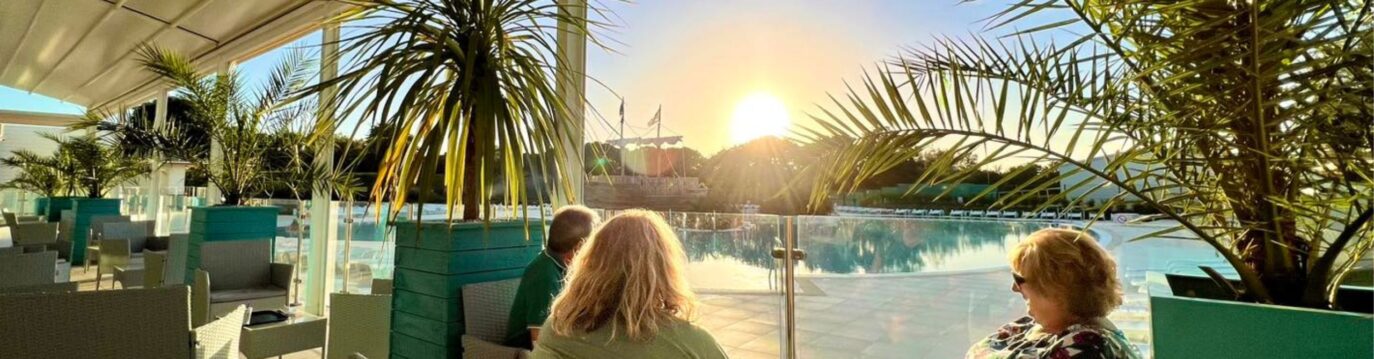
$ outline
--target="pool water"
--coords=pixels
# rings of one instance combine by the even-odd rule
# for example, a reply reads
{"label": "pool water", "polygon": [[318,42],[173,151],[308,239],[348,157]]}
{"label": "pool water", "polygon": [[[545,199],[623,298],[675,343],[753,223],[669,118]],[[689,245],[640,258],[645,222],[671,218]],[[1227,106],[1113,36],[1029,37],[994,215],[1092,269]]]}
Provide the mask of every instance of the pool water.
{"label": "pool water", "polygon": [[[796,275],[803,277],[870,275],[906,275],[984,270],[1006,267],[1007,251],[1032,232],[1051,225],[1045,222],[834,217],[815,217],[803,216],[796,219],[797,246],[805,253],[805,259],[795,264]],[[722,218],[718,215],[713,222],[704,226],[698,221],[670,218],[689,256],[689,276],[695,288],[707,291],[775,291],[778,287],[781,263],[772,257],[772,250],[783,246],[777,217],[736,215]]]}

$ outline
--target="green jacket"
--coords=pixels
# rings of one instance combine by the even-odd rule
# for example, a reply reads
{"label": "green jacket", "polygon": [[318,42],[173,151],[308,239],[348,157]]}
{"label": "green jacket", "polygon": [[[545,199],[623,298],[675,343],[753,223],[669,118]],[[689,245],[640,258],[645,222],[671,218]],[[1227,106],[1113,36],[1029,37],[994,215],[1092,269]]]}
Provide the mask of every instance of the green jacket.
{"label": "green jacket", "polygon": [[549,315],[552,302],[562,289],[564,277],[566,270],[563,264],[558,262],[549,252],[545,251],[539,254],[526,268],[522,278],[508,318],[507,333],[504,345],[514,347],[532,348],[531,338],[528,327],[533,326],[541,326]]}
{"label": "green jacket", "polygon": [[707,330],[685,321],[677,321],[661,329],[654,338],[645,342],[632,342],[621,333],[613,338],[611,324],[590,332],[571,336],[557,336],[547,325],[542,328],[540,338],[532,354],[533,359],[619,358],[692,359],[723,359],[727,357],[723,349]]}

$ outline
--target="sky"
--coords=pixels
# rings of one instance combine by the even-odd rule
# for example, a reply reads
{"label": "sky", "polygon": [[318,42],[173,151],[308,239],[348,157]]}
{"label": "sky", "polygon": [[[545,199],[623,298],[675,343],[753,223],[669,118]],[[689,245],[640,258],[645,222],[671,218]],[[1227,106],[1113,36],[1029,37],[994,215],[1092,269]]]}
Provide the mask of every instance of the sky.
{"label": "sky", "polygon": [[[812,123],[807,113],[816,113],[817,104],[828,104],[828,94],[843,96],[846,83],[861,84],[865,68],[871,71],[878,62],[890,59],[907,48],[925,46],[940,37],[969,37],[986,25],[979,20],[1004,9],[1004,3],[984,1],[960,4],[958,0],[761,0],[693,1],[644,0],[633,2],[600,1],[601,5],[614,13],[615,28],[599,35],[611,49],[589,47],[587,68],[590,109],[586,124],[588,141],[616,138],[620,120],[617,111],[623,97],[626,115],[625,137],[654,136],[649,121],[661,107],[663,135],[682,135],[687,146],[709,155],[752,136],[738,132],[752,127],[731,122],[755,120],[735,118],[736,109],[748,98],[766,98],[777,102],[790,120],[789,130]],[[0,86],[0,109],[80,114],[82,107]],[[258,84],[285,51],[275,50],[237,66],[247,83]],[[320,42],[317,32],[286,46],[313,49]]]}

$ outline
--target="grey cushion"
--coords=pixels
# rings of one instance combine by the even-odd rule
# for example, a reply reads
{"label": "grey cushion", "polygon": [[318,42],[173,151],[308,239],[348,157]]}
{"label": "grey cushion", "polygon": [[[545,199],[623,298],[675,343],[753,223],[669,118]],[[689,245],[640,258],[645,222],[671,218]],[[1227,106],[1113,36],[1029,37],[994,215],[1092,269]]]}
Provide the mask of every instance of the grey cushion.
{"label": "grey cushion", "polygon": [[[287,290],[273,286],[264,286],[260,287],[213,291],[209,294],[211,303],[220,303],[246,301],[249,300],[282,297],[287,296]],[[212,280],[212,287],[216,283]]]}

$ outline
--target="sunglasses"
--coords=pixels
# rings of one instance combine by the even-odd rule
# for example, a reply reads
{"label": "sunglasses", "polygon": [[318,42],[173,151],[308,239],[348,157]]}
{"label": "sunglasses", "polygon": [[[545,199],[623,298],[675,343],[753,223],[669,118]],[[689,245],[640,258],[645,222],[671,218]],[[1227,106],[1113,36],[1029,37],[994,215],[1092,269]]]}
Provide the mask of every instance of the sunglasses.
{"label": "sunglasses", "polygon": [[1027,279],[1018,274],[1014,273],[1012,273],[1012,277],[1013,279],[1015,284],[1019,286],[1025,284],[1026,280]]}

